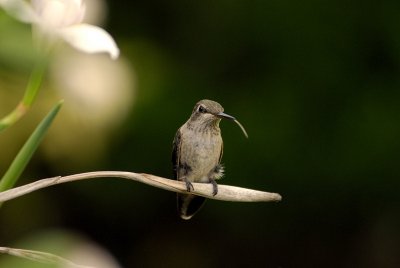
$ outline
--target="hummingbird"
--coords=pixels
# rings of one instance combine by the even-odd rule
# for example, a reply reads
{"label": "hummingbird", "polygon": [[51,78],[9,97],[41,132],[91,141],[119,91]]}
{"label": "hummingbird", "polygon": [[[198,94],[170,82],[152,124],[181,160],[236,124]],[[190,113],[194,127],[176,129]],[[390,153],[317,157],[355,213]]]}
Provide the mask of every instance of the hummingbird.
{"label": "hummingbird", "polygon": [[227,119],[233,121],[238,124],[246,137],[249,137],[242,125],[232,116],[224,113],[224,108],[217,102],[210,100],[200,100],[194,107],[190,118],[178,129],[173,142],[172,160],[173,166],[174,179],[185,182],[186,186],[187,194],[177,193],[177,206],[178,212],[181,218],[187,220],[193,217],[196,212],[202,207],[206,199],[205,197],[189,194],[194,188],[192,182],[201,183],[211,183],[213,188],[212,193],[215,196],[218,192],[218,186],[216,181],[224,176],[224,167],[221,163],[223,152],[223,142],[219,125],[221,119]]}

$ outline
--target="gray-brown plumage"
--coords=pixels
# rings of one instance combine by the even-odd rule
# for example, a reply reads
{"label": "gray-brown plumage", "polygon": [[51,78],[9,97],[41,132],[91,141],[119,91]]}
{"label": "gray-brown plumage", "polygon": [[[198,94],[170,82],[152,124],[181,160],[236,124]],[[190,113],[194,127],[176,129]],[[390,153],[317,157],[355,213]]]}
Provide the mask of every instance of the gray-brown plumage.
{"label": "gray-brown plumage", "polygon": [[[211,183],[213,186],[213,195],[218,194],[218,186],[215,181],[223,176],[223,166],[220,164],[223,152],[223,143],[219,123],[223,117],[237,122],[235,118],[222,112],[225,110],[219,103],[209,100],[201,100],[196,104],[188,121],[177,130],[173,144],[172,158],[174,175],[175,179],[186,182],[187,191],[190,192],[193,188],[192,182]],[[190,194],[177,194],[178,213],[182,219],[190,219],[202,206],[206,199],[202,197]]]}

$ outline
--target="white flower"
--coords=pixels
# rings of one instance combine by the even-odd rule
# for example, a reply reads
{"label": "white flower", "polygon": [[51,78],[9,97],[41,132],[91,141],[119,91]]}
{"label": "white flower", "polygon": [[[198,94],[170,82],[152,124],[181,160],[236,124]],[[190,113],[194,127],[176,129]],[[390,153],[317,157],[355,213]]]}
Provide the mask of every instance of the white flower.
{"label": "white flower", "polygon": [[104,30],[98,26],[82,23],[85,15],[85,6],[82,0],[32,0],[30,4],[23,0],[0,0],[0,7],[2,7],[9,13],[22,22],[31,23],[35,26],[35,30],[37,31],[42,42],[48,42],[55,38],[61,38],[75,48],[86,53],[94,53],[105,52],[109,53],[112,59],[116,59],[119,55],[119,50],[113,38]]}
{"label": "white flower", "polygon": [[75,113],[75,118],[79,117],[82,120],[87,120],[94,124],[108,128],[112,125],[117,124],[123,120],[130,110],[134,98],[135,88],[134,72],[125,60],[111,61],[103,55],[88,55],[77,52],[71,49],[65,49],[62,53],[58,53],[53,59],[49,75],[49,79],[54,83],[54,87],[58,90],[62,98],[68,103],[68,107],[63,107]]}
{"label": "white flower", "polygon": [[[135,73],[128,62],[123,59],[113,62],[103,55],[89,55],[77,52],[77,51],[65,46],[63,53],[58,53],[53,57],[47,81],[50,86],[58,91],[55,99],[63,98],[67,105],[63,105],[63,112],[52,127],[46,140],[42,145],[45,156],[56,166],[64,168],[92,165],[107,156],[107,145],[110,138],[127,118],[135,101],[136,86]],[[73,135],[71,135],[71,129],[73,129]],[[1,164],[1,153],[0,155],[0,166]]]}

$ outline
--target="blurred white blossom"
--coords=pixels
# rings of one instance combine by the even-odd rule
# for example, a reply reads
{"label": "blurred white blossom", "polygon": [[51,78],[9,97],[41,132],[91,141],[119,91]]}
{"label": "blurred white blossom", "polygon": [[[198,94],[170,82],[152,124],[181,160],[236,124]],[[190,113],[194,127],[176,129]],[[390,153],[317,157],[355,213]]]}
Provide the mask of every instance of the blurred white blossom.
{"label": "blurred white blossom", "polygon": [[109,53],[112,59],[116,59],[119,55],[119,50],[114,40],[106,31],[99,27],[89,24],[83,22],[86,10],[86,5],[80,0],[32,0],[30,4],[26,1],[22,0],[0,0],[0,7],[4,8],[7,12],[19,20],[26,23],[31,23],[34,27],[34,32],[37,36],[38,40],[41,44],[46,46],[53,43],[56,39],[60,38],[78,50],[88,53],[94,53],[105,52]]}
{"label": "blurred white blossom", "polygon": [[129,64],[122,59],[117,61],[110,61],[102,55],[89,56],[84,54],[78,53],[71,49],[64,49],[62,53],[57,54],[53,59],[50,71],[50,77],[55,87],[59,92],[61,97],[69,104],[65,109],[69,109],[83,119],[91,122],[99,127],[104,126],[108,128],[112,125],[117,125],[123,120],[130,110],[132,104],[134,93],[134,72]]}
{"label": "blurred white blossom", "polygon": [[[4,268],[14,267],[23,268],[42,267],[73,268],[81,267],[104,268],[121,268],[120,264],[112,254],[99,244],[87,238],[84,234],[75,232],[65,229],[50,229],[48,228],[41,231],[34,231],[30,232],[22,238],[13,242],[17,247],[25,249],[40,249],[43,253],[47,252],[69,260],[77,265],[68,264],[64,263],[60,264],[47,264],[31,261],[3,254],[0,260],[0,267]],[[52,206],[46,208],[51,210],[49,212],[54,212],[50,207]],[[44,207],[47,204],[41,203]]]}
{"label": "blurred white blossom", "polygon": [[49,85],[58,91],[57,97],[66,100],[62,111],[50,130],[42,147],[44,154],[53,165],[66,170],[78,167],[86,168],[92,164],[102,160],[106,155],[110,139],[116,132],[130,113],[135,99],[135,72],[131,65],[123,59],[116,61],[111,61],[104,55],[88,55],[80,53],[66,46],[61,53],[57,53],[53,58],[49,75]]}

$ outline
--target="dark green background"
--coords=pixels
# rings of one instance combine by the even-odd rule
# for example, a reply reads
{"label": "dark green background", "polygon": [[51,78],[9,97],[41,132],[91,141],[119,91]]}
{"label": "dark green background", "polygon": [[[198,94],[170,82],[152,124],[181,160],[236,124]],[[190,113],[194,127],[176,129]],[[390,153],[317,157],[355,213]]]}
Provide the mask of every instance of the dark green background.
{"label": "dark green background", "polygon": [[[111,251],[124,267],[331,267],[400,267],[400,24],[400,1],[379,1],[172,1],[153,0],[149,1],[109,1],[108,31],[115,37],[123,56],[127,57],[136,71],[138,88],[131,115],[110,140],[107,160],[97,164],[93,170],[121,170],[150,173],[171,178],[170,152],[175,131],[187,120],[195,102],[204,98],[216,100],[224,106],[226,112],[238,118],[249,132],[249,140],[245,139],[237,126],[230,122],[221,122],[225,149],[223,161],[227,171],[222,183],[276,192],[283,195],[282,203],[234,203],[211,201],[190,221],[182,221],[175,215],[175,194],[128,181],[111,179],[73,183],[55,187],[8,203],[2,210],[8,217],[15,216],[16,225],[1,228],[0,237],[2,241],[10,241],[33,230],[63,227],[82,233]],[[43,160],[39,152],[25,177],[44,177],[89,171],[81,167],[73,171],[54,168]],[[34,210],[36,216],[27,221],[12,214],[16,209],[22,214]]]}

